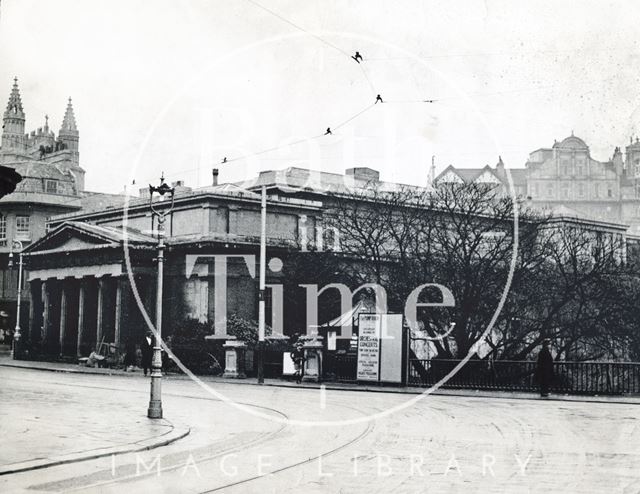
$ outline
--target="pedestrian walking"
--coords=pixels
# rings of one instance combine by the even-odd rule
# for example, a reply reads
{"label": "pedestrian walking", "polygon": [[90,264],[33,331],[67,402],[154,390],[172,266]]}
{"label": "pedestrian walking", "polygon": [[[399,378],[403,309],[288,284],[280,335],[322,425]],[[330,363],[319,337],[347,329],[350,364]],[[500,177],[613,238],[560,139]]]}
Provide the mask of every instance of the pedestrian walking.
{"label": "pedestrian walking", "polygon": [[145,335],[141,342],[142,364],[145,377],[148,371],[150,372],[152,365],[153,349],[155,345],[155,339],[152,332],[148,330]]}
{"label": "pedestrian walking", "polygon": [[553,359],[549,349],[550,339],[544,339],[542,343],[543,345],[541,350],[538,355],[536,375],[540,388],[540,393],[541,397],[549,397],[549,390],[554,376],[553,363]]}
{"label": "pedestrian walking", "polygon": [[294,342],[293,347],[291,354],[291,358],[293,361],[295,367],[295,371],[296,383],[301,383],[303,374],[304,353],[303,344],[299,339]]}

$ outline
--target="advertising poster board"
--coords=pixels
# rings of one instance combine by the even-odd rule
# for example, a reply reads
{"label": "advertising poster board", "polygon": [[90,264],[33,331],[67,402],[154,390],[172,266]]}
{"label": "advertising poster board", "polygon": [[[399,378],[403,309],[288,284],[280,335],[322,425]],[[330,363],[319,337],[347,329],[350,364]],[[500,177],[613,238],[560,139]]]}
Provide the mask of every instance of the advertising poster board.
{"label": "advertising poster board", "polygon": [[401,383],[402,379],[403,361],[402,357],[403,349],[403,316],[400,314],[383,314],[381,322],[380,359],[380,381],[392,383]]}
{"label": "advertising poster board", "polygon": [[366,381],[379,381],[380,349],[380,340],[381,314],[368,314],[360,313],[359,318],[358,353],[357,354],[357,380]]}

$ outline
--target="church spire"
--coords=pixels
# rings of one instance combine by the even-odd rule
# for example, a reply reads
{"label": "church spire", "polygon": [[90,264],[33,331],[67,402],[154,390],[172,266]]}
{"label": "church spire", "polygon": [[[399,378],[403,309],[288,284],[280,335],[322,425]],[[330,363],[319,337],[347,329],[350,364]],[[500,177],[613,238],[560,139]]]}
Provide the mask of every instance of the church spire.
{"label": "church spire", "polygon": [[62,135],[77,136],[78,134],[74,112],[72,104],[72,99],[69,97],[67,106],[61,127],[59,134]]}
{"label": "church spire", "polygon": [[25,115],[18,86],[18,80],[15,76],[13,86],[11,91],[6,109],[3,116],[2,148],[6,150],[12,149],[15,150],[22,150],[24,143]]}
{"label": "church spire", "polygon": [[4,116],[6,118],[11,117],[24,119],[24,112],[18,85],[18,81],[17,77],[14,77],[14,83],[10,94],[9,99],[6,110]]}
{"label": "church spire", "polygon": [[62,124],[58,135],[58,139],[62,144],[62,148],[72,151],[77,166],[78,162],[79,134],[77,127],[71,98],[69,98]]}

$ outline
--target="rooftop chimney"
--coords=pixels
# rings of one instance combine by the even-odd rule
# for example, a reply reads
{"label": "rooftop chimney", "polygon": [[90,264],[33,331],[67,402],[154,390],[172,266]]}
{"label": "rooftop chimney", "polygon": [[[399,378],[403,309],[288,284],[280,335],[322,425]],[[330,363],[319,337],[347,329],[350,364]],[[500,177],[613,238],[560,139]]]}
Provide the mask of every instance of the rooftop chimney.
{"label": "rooftop chimney", "polygon": [[218,178],[219,172],[218,168],[213,168],[212,172],[213,178],[213,186],[217,186],[218,184]]}

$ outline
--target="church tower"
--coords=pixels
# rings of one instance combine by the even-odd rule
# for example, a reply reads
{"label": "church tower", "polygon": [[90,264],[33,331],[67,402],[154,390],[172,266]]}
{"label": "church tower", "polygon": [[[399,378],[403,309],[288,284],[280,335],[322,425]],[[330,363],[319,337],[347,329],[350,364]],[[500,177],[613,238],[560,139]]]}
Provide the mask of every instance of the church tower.
{"label": "church tower", "polygon": [[59,141],[63,143],[66,149],[72,150],[76,165],[78,162],[78,155],[79,133],[77,127],[71,98],[69,98],[67,106],[61,127],[58,136]]}
{"label": "church tower", "polygon": [[21,99],[16,77],[10,94],[8,104],[3,116],[2,147],[3,152],[10,151],[25,152],[25,115]]}
{"label": "church tower", "polygon": [[68,156],[68,161],[59,162],[59,166],[72,175],[76,183],[77,191],[80,192],[84,190],[84,183],[85,171],[79,166],[79,133],[77,126],[71,98],[69,98],[62,124],[58,136],[59,150]]}

